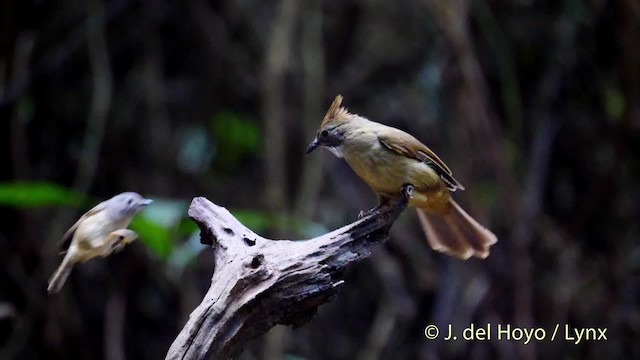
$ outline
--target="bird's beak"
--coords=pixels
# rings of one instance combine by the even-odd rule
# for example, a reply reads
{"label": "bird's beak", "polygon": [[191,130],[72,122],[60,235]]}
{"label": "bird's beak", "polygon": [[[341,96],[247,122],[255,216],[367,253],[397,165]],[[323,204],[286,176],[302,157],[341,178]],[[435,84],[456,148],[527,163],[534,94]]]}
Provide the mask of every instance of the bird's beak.
{"label": "bird's beak", "polygon": [[145,199],[140,202],[140,206],[147,206],[154,202],[153,201],[152,199]]}
{"label": "bird's beak", "polygon": [[314,139],[308,146],[305,153],[307,155],[309,154],[319,146],[319,144],[317,138],[314,138]]}

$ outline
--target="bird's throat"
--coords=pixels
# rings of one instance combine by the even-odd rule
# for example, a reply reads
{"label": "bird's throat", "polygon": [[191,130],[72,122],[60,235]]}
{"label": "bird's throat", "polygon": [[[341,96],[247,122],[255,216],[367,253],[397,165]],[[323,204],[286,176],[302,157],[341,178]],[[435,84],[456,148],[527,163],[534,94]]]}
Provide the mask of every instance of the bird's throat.
{"label": "bird's throat", "polygon": [[335,156],[339,158],[343,158],[343,154],[340,148],[335,146],[330,146],[326,148]]}

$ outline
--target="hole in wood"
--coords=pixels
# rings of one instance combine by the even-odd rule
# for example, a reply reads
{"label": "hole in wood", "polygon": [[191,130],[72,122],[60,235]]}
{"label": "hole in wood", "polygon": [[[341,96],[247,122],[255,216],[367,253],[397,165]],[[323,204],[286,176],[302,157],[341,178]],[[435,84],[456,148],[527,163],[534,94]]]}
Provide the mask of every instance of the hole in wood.
{"label": "hole in wood", "polygon": [[251,262],[251,267],[254,269],[258,268],[261,264],[261,260],[260,256],[254,256]]}
{"label": "hole in wood", "polygon": [[255,239],[251,239],[246,237],[243,237],[243,239],[246,244],[246,245],[250,246],[254,246],[256,244],[256,240]]}

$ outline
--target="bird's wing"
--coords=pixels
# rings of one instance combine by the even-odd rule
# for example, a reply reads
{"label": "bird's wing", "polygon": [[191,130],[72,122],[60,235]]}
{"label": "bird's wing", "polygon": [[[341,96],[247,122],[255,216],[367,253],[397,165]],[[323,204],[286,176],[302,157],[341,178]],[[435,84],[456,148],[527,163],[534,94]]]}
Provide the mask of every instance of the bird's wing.
{"label": "bird's wing", "polygon": [[414,137],[398,129],[390,128],[391,132],[386,130],[384,134],[378,133],[378,139],[383,146],[397,154],[424,162],[431,166],[447,185],[449,190],[454,191],[459,189],[464,191],[464,187],[452,176],[452,172],[443,160],[438,157],[434,152]]}
{"label": "bird's wing", "polygon": [[104,204],[105,203],[101,202],[81,216],[79,220],[72,226],[66,232],[58,243],[58,248],[61,252],[61,254],[64,254],[70,245],[74,234],[78,227],[80,223],[86,219],[86,218],[95,214],[104,208]]}

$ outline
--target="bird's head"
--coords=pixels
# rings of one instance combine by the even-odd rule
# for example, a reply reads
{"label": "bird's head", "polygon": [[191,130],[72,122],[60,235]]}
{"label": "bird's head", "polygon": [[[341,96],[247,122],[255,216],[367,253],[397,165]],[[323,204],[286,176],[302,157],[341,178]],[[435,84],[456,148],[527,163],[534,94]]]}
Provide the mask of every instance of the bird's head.
{"label": "bird's head", "polygon": [[351,121],[354,115],[348,112],[347,109],[341,106],[342,96],[338,95],[332,103],[323,120],[319,128],[313,141],[308,146],[306,150],[306,154],[310,153],[318,147],[325,147],[332,151],[337,157],[342,157],[339,149],[345,139],[345,135],[348,130],[348,125]]}
{"label": "bird's head", "polygon": [[131,217],[143,208],[153,202],[151,199],[146,199],[139,194],[134,192],[126,192],[115,196],[112,198],[106,201],[105,206],[107,210],[115,217],[120,218],[127,217]]}

